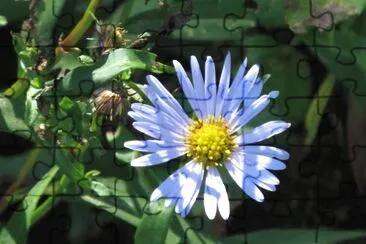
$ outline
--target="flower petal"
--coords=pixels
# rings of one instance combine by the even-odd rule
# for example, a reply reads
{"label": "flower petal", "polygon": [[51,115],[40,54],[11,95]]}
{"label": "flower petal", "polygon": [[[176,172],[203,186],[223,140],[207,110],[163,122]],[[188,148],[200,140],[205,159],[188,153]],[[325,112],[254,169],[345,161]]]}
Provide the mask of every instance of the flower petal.
{"label": "flower petal", "polygon": [[212,175],[213,173],[211,169],[210,168],[207,174],[205,182],[204,199],[204,206],[205,212],[208,218],[211,220],[215,218],[217,210],[217,204],[219,196],[219,193],[216,188],[214,175]]}
{"label": "flower petal", "polygon": [[152,202],[156,201],[160,199],[164,196],[167,196],[168,201],[169,200],[176,200],[181,197],[179,193],[181,189],[184,185],[186,181],[186,180],[189,176],[190,171],[194,165],[194,161],[189,161],[191,162],[186,163],[183,167],[179,169],[172,174],[156,188],[153,192],[150,197],[150,201]]}
{"label": "flower petal", "polygon": [[156,113],[157,110],[153,107],[149,105],[140,103],[135,103],[131,104],[131,109],[134,111],[138,111],[145,114],[149,114]]}
{"label": "flower petal", "polygon": [[[204,169],[201,163],[197,165],[201,167],[201,168],[197,170],[201,170],[200,171],[199,177],[196,179],[196,183],[197,183],[194,190],[191,198],[189,202],[182,212],[181,211],[181,216],[184,217],[188,215],[193,206],[193,205],[195,202],[199,193],[203,179],[204,171]],[[188,187],[190,186],[186,186],[184,187]]]}
{"label": "flower petal", "polygon": [[194,90],[193,86],[184,69],[181,64],[177,61],[173,59],[173,64],[177,73],[177,76],[184,93],[193,110],[196,114],[199,119],[202,119],[202,113],[201,111],[202,109],[199,102],[199,98],[197,98],[197,91]]}
{"label": "flower petal", "polygon": [[168,117],[166,113],[160,111],[157,113],[148,114],[142,113],[139,111],[129,111],[127,114],[137,122],[146,122],[154,124],[158,126],[160,126],[184,136],[185,135],[189,132],[188,130],[188,126],[183,126],[182,123],[179,123],[170,116],[169,115]]}
{"label": "flower petal", "polygon": [[253,118],[257,115],[269,104],[270,100],[271,99],[275,98],[279,95],[279,91],[273,91],[268,94],[269,95],[264,95],[262,96],[254,102],[246,109],[244,109],[244,110],[240,116],[233,117],[233,116],[229,119],[229,123],[232,129],[233,134],[235,132],[245,125]]}
{"label": "flower petal", "polygon": [[204,87],[204,81],[197,58],[195,56],[191,56],[191,70],[193,83],[195,92],[196,92],[197,102],[200,108],[200,114],[201,118],[206,118],[208,115],[207,111],[206,106],[207,99],[205,98]]}
{"label": "flower petal", "polygon": [[216,77],[214,61],[213,61],[212,57],[208,56],[205,63],[205,80],[204,87],[205,97],[207,100],[206,104],[207,114],[210,115],[214,115],[215,111],[216,97]]}
{"label": "flower petal", "polygon": [[[138,116],[140,117],[148,117],[153,116],[157,117],[162,118],[168,122],[166,123],[171,123],[178,127],[178,128],[185,129],[188,124],[183,123],[179,118],[179,117],[173,115],[169,113],[171,109],[167,108],[163,111],[162,109],[157,109],[149,105],[139,103],[135,103],[131,105],[132,110],[140,115]],[[142,118],[140,119],[143,120]]]}
{"label": "flower petal", "polygon": [[260,190],[253,182],[251,177],[245,175],[243,171],[242,171],[238,168],[232,163],[228,161],[225,165],[225,166],[231,176],[240,188],[250,197],[255,200],[259,202],[261,202],[264,200],[264,196],[262,192]]}
{"label": "flower petal", "polygon": [[246,108],[252,104],[255,100],[259,98],[264,84],[264,82],[263,80],[258,78],[254,83],[250,90],[246,94],[246,96],[244,100],[244,107]]}
{"label": "flower petal", "polygon": [[157,114],[152,114],[148,116],[145,115],[138,112],[133,111],[129,111],[128,114],[131,118],[133,118],[135,122],[141,122],[150,123],[156,126],[165,128],[166,129],[174,132],[182,136],[186,135],[188,131],[187,127],[183,127],[182,125],[179,126],[173,121],[161,114],[159,117]]}
{"label": "flower petal", "polygon": [[199,191],[201,184],[204,172],[202,164],[194,162],[194,164],[190,170],[189,170],[187,179],[185,181],[184,185],[181,189],[180,194],[181,197],[177,200],[177,203],[175,209],[175,213],[179,213],[183,216],[187,215],[189,211],[186,211],[186,209],[190,203],[194,202],[195,201],[198,194],[197,191]]}
{"label": "flower petal", "polygon": [[[213,219],[216,214],[216,209],[217,207],[223,219],[226,220],[229,218],[230,212],[230,206],[228,197],[225,186],[222,181],[218,171],[216,168],[210,168],[207,175],[206,181],[205,193],[207,193],[204,199],[204,205],[206,213],[209,219]],[[215,200],[209,200],[214,196]]]}
{"label": "flower petal", "polygon": [[251,181],[256,185],[268,191],[272,191],[272,192],[276,191],[276,187],[275,185],[267,184],[255,178],[251,178]]}
{"label": "flower petal", "polygon": [[177,111],[179,111],[183,110],[179,103],[178,102],[171,94],[160,82],[157,78],[152,75],[147,75],[147,77],[146,78],[150,86],[149,86],[153,92],[155,94],[165,100],[167,104],[168,104]]}
{"label": "flower petal", "polygon": [[226,98],[224,99],[227,101],[225,105],[225,109],[222,114],[226,114],[230,112],[234,111],[240,107],[240,104],[242,104],[245,98],[247,93],[247,89],[249,89],[253,79],[255,80],[256,79],[259,72],[259,66],[257,65],[253,65],[249,70],[246,75],[239,80],[240,81],[234,80],[232,85],[233,86],[231,86]]}
{"label": "flower petal", "polygon": [[[156,108],[156,113],[162,112],[173,118],[177,118],[175,120],[181,123],[185,126],[189,125],[191,124],[191,120],[183,110],[184,109],[177,109],[172,107],[167,103],[166,99],[164,99],[159,96],[155,96],[152,101]],[[152,92],[150,87],[146,87],[145,89],[148,93],[150,90],[151,94]]]}
{"label": "flower petal", "polygon": [[242,145],[249,144],[259,142],[281,133],[288,129],[291,125],[292,124],[281,121],[277,120],[275,121],[271,121],[254,128],[251,130],[246,132],[242,135],[238,136],[234,141],[240,145]]}
{"label": "flower petal", "polygon": [[161,150],[157,151],[153,153],[142,156],[131,161],[131,166],[136,167],[140,167],[156,165],[166,162],[170,160],[186,154],[186,148],[184,147],[176,147],[176,148]]}
{"label": "flower petal", "polygon": [[286,151],[285,150],[270,146],[262,146],[264,145],[258,146],[251,146],[247,145],[247,146],[240,147],[240,150],[246,153],[253,154],[257,154],[266,156],[270,157],[274,157],[281,160],[285,160],[289,159],[289,153]]}
{"label": "flower petal", "polygon": [[269,171],[265,169],[259,171],[259,175],[256,177],[255,178],[260,181],[266,184],[271,185],[278,185],[280,182],[278,178],[273,174]]}
{"label": "flower petal", "polygon": [[135,129],[143,133],[156,139],[172,142],[180,143],[184,141],[184,136],[181,134],[174,132],[174,131],[158,125],[147,122],[133,122],[132,124]]}
{"label": "flower petal", "polygon": [[281,161],[273,158],[261,155],[248,154],[244,153],[244,157],[245,165],[252,166],[256,166],[258,170],[259,169],[265,169],[278,170],[282,170],[286,168],[286,164],[285,164]]}
{"label": "flower petal", "polygon": [[165,141],[155,140],[148,140],[142,141],[134,140],[132,141],[128,141],[124,143],[124,147],[128,148],[132,150],[143,152],[153,152],[158,151],[160,150],[171,149],[184,146],[184,144],[183,143],[179,144]]}
{"label": "flower petal", "polygon": [[221,75],[219,83],[219,85],[216,97],[216,105],[215,118],[217,119],[221,117],[222,115],[222,111],[225,99],[226,98],[229,91],[230,78],[231,70],[231,55],[229,51],[227,55],[226,55]]}

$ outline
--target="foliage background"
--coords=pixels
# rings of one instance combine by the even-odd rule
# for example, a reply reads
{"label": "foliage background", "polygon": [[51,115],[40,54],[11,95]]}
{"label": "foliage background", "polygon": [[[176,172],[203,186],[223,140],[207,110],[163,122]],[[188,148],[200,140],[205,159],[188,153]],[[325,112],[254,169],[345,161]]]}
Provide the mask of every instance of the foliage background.
{"label": "foliage background", "polygon": [[[53,50],[61,34],[65,37],[82,17],[88,5],[87,1],[26,1],[2,0],[0,14],[6,18],[8,24],[0,28],[0,85],[3,93],[12,85],[18,96],[1,97],[0,186],[7,202],[1,210],[1,240],[22,242],[37,243],[57,242],[62,243],[132,242],[161,241],[168,243],[190,242],[253,243],[333,243],[347,240],[362,243],[364,235],[366,206],[365,201],[366,172],[365,167],[366,118],[365,99],[365,54],[366,23],[365,0],[293,0],[209,1],[205,0],[187,1],[101,1],[94,15],[105,23],[120,24],[128,30],[128,38],[132,39],[145,32],[151,33],[147,45],[142,48],[156,54],[159,62],[170,66],[173,59],[180,60],[189,71],[189,56],[196,55],[203,61],[206,55],[214,56],[218,75],[225,54],[231,50],[234,73],[245,56],[251,64],[258,63],[262,65],[262,73],[272,75],[265,86],[265,91],[280,90],[281,96],[249,126],[253,126],[271,119],[282,119],[292,123],[291,130],[267,143],[289,150],[291,158],[287,163],[288,169],[278,174],[281,182],[278,192],[266,192],[266,202],[259,204],[246,198],[232,181],[226,181],[232,206],[232,217],[225,223],[219,219],[211,222],[205,219],[200,201],[186,220],[168,212],[156,215],[160,207],[145,207],[145,197],[174,169],[160,168],[133,170],[126,164],[133,155],[121,149],[122,142],[136,135],[128,125],[119,137],[107,136],[104,140],[109,146],[99,154],[85,154],[79,170],[71,167],[62,151],[53,152],[25,132],[19,133],[19,128],[37,120],[30,93],[38,89],[36,74],[21,69],[18,61],[32,57],[30,53],[19,53],[25,50],[20,41],[13,42],[11,32],[24,32],[23,21],[29,17],[29,3],[38,2],[37,29],[31,36],[37,45],[50,47],[46,51]],[[174,74],[164,69],[145,67],[133,71],[132,83],[143,84],[145,74],[153,72],[173,91],[178,85]],[[75,45],[88,55],[87,37],[95,36],[95,22]],[[54,117],[53,126],[64,129],[65,145],[72,147],[80,146],[66,136],[71,122],[60,122]],[[23,75],[35,83],[31,86],[14,86],[14,82]],[[80,180],[90,169],[102,172],[98,177],[88,176],[84,186]],[[63,67],[78,59],[72,54],[58,64]],[[22,182],[9,194],[5,194],[18,178]],[[99,149],[103,136],[97,133],[95,145]],[[50,181],[40,180],[45,173],[52,175]],[[118,197],[102,197],[111,191]],[[67,107],[68,101],[60,98],[59,102]],[[59,165],[60,171],[54,170],[53,165]],[[99,200],[109,205],[98,206]],[[71,105],[79,99],[71,97]],[[162,235],[164,240],[152,239]],[[51,79],[47,74],[42,79]]]}

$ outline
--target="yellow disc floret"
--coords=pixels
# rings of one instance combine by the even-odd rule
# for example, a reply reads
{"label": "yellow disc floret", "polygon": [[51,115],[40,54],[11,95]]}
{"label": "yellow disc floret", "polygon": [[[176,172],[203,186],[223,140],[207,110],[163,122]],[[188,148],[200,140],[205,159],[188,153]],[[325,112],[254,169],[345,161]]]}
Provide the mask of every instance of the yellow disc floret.
{"label": "yellow disc floret", "polygon": [[222,166],[225,161],[230,158],[233,149],[237,146],[234,141],[236,135],[230,135],[230,131],[228,126],[223,118],[217,119],[216,120],[213,116],[208,119],[203,121],[201,120],[194,121],[192,125],[189,128],[189,133],[186,138],[187,156],[192,157],[196,161],[202,164],[207,167],[216,166]]}

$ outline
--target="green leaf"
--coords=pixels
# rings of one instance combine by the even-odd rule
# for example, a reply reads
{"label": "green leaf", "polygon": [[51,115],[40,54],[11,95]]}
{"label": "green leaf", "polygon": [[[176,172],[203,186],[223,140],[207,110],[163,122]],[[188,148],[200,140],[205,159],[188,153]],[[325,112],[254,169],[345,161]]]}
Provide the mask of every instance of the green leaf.
{"label": "green leaf", "polygon": [[146,209],[141,221],[136,231],[135,238],[135,243],[139,244],[140,243],[149,243],[147,242],[156,243],[164,243],[170,226],[172,217],[173,217],[174,207],[166,208],[162,202],[158,202],[156,203],[152,203],[148,205],[148,209]]}
{"label": "green leaf", "polygon": [[316,98],[314,98],[309,107],[305,120],[305,127],[307,130],[307,134],[305,138],[305,144],[308,145],[312,144],[317,134],[318,129],[322,116],[324,110],[330,97],[335,83],[335,79],[332,75],[328,75],[324,81],[321,85],[316,95]]}
{"label": "green leaf", "polygon": [[364,0],[322,0],[314,1],[310,5],[308,0],[298,0],[296,1],[287,1],[288,3],[286,8],[285,17],[289,26],[294,32],[299,33],[304,33],[311,27],[316,27],[320,29],[325,30],[331,29],[333,25],[347,19],[352,16],[359,15],[362,11],[365,5]]}
{"label": "green leaf", "polygon": [[280,0],[256,0],[256,1],[258,5],[255,14],[258,17],[259,25],[269,27],[276,27],[285,26],[286,22],[285,23],[284,13],[285,9],[286,1]]}
{"label": "green leaf", "polygon": [[84,166],[80,163],[82,162],[78,162],[73,158],[71,157],[70,152],[71,154],[71,149],[67,150],[68,149],[56,149],[55,153],[57,166],[58,165],[59,166],[62,172],[72,180],[72,182],[76,183],[80,186],[87,189],[90,189],[91,184],[91,180],[88,178],[84,176]]}
{"label": "green leaf", "polygon": [[0,226],[0,243],[14,244],[18,243],[15,241],[17,240],[13,238],[11,234],[6,227],[5,227],[1,225]]}
{"label": "green leaf", "polygon": [[[31,85],[26,93],[25,108],[25,113],[24,118],[27,123],[31,128],[36,125],[38,125],[45,122],[45,118],[41,113],[38,108],[38,104],[37,99],[38,95],[41,93],[42,89],[38,89],[32,86]],[[41,107],[42,109],[42,106],[46,107],[50,105],[42,104]]]}
{"label": "green leaf", "polygon": [[57,57],[55,61],[55,62],[50,70],[65,69],[71,70],[81,66],[89,65],[93,63],[84,62],[86,56],[84,55],[80,56],[81,52],[82,51],[76,48],[72,48],[67,51],[61,52]]}
{"label": "green leaf", "polygon": [[298,244],[319,243],[317,244],[336,243],[349,239],[362,237],[366,237],[366,232],[362,231],[353,231],[331,230],[324,230],[320,229],[318,234],[315,229],[271,229],[273,230],[256,231],[258,232],[249,233],[245,235],[236,235],[227,237],[223,239],[218,242],[220,244],[230,244],[248,242],[246,243],[255,244],[267,243],[276,244],[290,244],[294,243]]}
{"label": "green leaf", "polygon": [[38,45],[49,45],[54,43],[54,28],[56,24],[59,20],[61,12],[66,0],[52,1],[42,0],[37,2],[35,8],[35,14],[37,22],[36,23],[36,31],[35,36]]}
{"label": "green leaf", "polygon": [[[21,203],[21,209],[15,212],[7,223],[6,225],[6,229],[9,235],[18,243],[26,243],[29,228],[31,227],[32,221],[32,215],[36,208],[39,200],[47,187],[55,176],[58,171],[58,167],[54,166],[48,173],[44,175],[42,179],[30,190],[24,199]],[[0,236],[5,235],[5,234],[1,233]]]}
{"label": "green leaf", "polygon": [[32,136],[31,132],[29,128],[23,120],[18,117],[17,116],[15,110],[16,109],[10,101],[10,100],[5,97],[3,96],[5,95],[0,94],[0,131],[2,131],[10,133],[16,133],[17,135],[29,140]]}
{"label": "green leaf", "polygon": [[150,71],[157,73],[163,73],[165,70],[157,70],[155,63],[156,55],[148,52],[137,50],[120,48],[113,51],[106,57],[92,65],[79,67],[67,73],[62,81],[57,88],[60,93],[69,96],[75,95],[79,96],[84,95],[88,95],[97,88],[114,78],[122,72],[129,69],[138,69]]}
{"label": "green leaf", "polygon": [[91,183],[91,190],[92,190],[98,194],[98,196],[109,196],[111,195],[111,191],[110,190],[107,186],[100,182],[93,180]]}

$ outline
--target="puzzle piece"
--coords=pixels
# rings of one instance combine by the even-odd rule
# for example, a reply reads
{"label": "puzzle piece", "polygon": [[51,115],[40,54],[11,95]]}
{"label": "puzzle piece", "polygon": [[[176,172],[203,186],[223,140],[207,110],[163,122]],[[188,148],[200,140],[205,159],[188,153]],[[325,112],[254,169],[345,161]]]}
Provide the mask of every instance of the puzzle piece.
{"label": "puzzle piece", "polygon": [[[225,236],[240,234],[235,243],[256,243],[252,233],[271,229],[305,228],[312,231],[306,239],[308,243],[322,242],[327,234],[326,229],[359,229],[364,227],[364,179],[365,143],[363,130],[365,118],[363,108],[365,93],[363,65],[365,47],[362,27],[355,31],[354,27],[364,19],[359,2],[325,1],[268,1],[264,0],[223,2],[219,1],[113,1],[100,1],[93,14],[114,34],[105,49],[118,46],[118,24],[127,29],[127,37],[140,42],[133,48],[149,50],[157,54],[159,62],[170,65],[173,59],[180,60],[185,70],[189,70],[190,56],[195,55],[202,66],[207,56],[211,56],[216,65],[216,74],[220,74],[225,55],[230,51],[232,59],[232,79],[244,56],[248,56],[248,70],[255,62],[261,65],[261,77],[269,72],[273,76],[264,84],[258,81],[264,88],[263,95],[273,90],[280,90],[280,96],[268,105],[267,109],[247,126],[252,128],[270,120],[284,120],[293,123],[289,131],[262,143],[289,150],[291,155],[286,171],[275,173],[281,182],[276,192],[265,192],[264,204],[248,199],[234,181],[223,175],[231,206],[231,214],[228,221],[208,221],[204,211],[202,190],[189,216],[184,220],[174,215],[167,238],[172,242],[212,243],[210,236],[220,240]],[[56,200],[49,213],[30,230],[29,241],[38,243],[106,241],[111,243],[132,242],[142,215],[158,216],[160,212],[149,209],[148,199],[155,188],[189,159],[183,158],[171,163],[146,169],[130,167],[129,162],[141,154],[127,151],[123,146],[124,141],[150,138],[140,134],[127,122],[100,120],[81,134],[82,122],[90,120],[71,114],[65,97],[91,107],[95,106],[91,98],[95,90],[105,84],[98,79],[104,76],[115,77],[119,72],[111,73],[92,65],[76,68],[81,63],[72,63],[65,59],[51,72],[46,75],[47,80],[54,80],[54,84],[43,90],[42,100],[32,109],[50,117],[54,121],[45,120],[45,128],[55,131],[61,128],[64,134],[53,135],[53,144],[39,148],[47,157],[36,161],[30,172],[32,182],[26,182],[20,189],[24,191],[36,182],[53,166],[60,163],[55,155],[61,151],[72,155],[87,171],[98,170],[101,174],[92,178],[95,190],[85,190],[85,179],[81,179],[65,192],[53,193]],[[27,141],[35,141],[35,136],[47,132],[41,125],[37,130],[14,130],[1,135],[0,150],[0,161],[8,171],[1,171],[0,184],[7,185],[0,195],[7,199],[7,212],[1,215],[1,220],[7,220],[13,212],[24,213],[28,206],[19,207],[16,193],[5,194],[9,179],[15,179],[19,170],[8,169],[7,154],[15,154],[33,145],[11,138],[20,136]],[[50,43],[36,43],[44,50],[43,56],[57,44],[62,33],[64,38],[74,27],[82,16],[89,2],[67,2],[62,11],[55,9],[58,2],[53,1],[55,23]],[[160,100],[148,91],[147,95],[155,108],[134,104],[130,110],[135,121],[146,114],[172,128],[179,127],[162,112],[162,105],[172,102],[163,93]],[[12,27],[0,29],[1,49],[2,57],[14,56],[13,60],[0,62],[3,71],[0,76],[10,84],[0,84],[4,89],[17,79],[15,56],[8,32]],[[175,97],[189,115],[200,110],[192,108],[179,86],[178,80],[173,74],[155,75]],[[311,143],[304,143],[310,129],[306,116],[311,105],[315,107],[312,118],[320,122],[314,128],[315,136]],[[158,139],[175,137],[172,132],[147,130],[141,124],[141,131]],[[118,123],[123,124],[120,138],[106,135],[92,134],[91,129],[112,132]],[[146,72],[133,72],[132,80],[139,84],[146,84]],[[319,91],[330,73],[336,81],[324,92]],[[154,144],[150,140],[136,147],[142,150],[153,145],[162,150],[168,147],[163,144]],[[245,94],[246,87],[238,86],[243,92],[238,99],[254,100],[260,94]],[[91,55],[85,40],[71,46],[80,48],[81,53]],[[25,92],[34,85],[30,79],[24,79]],[[16,88],[9,89],[9,100],[15,100]],[[280,235],[280,241],[294,238],[290,233]],[[54,77],[58,69],[67,66],[67,70],[60,76]],[[53,117],[48,113],[51,109],[44,104],[55,104]],[[108,50],[102,50],[97,59],[109,55]],[[146,32],[151,33],[141,40],[137,36]],[[92,37],[93,26],[85,36]],[[212,85],[206,92],[215,92]],[[29,116],[29,123],[33,125],[33,117]],[[160,226],[150,226],[158,232]],[[149,123],[150,129],[154,129],[154,123]],[[269,239],[275,243],[278,237]],[[28,32],[23,25],[22,32]],[[37,98],[32,96],[29,101]]]}

